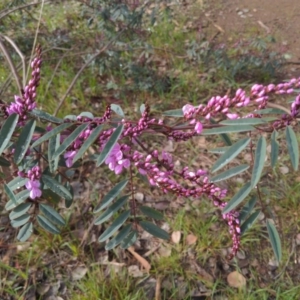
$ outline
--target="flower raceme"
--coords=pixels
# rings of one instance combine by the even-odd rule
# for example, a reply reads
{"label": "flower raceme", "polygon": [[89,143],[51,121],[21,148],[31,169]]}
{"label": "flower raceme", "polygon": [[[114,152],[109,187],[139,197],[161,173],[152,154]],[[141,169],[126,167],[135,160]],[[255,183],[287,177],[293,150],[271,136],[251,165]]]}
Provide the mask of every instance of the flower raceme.
{"label": "flower raceme", "polygon": [[[100,125],[105,126],[93,144],[102,151],[116,129],[112,125],[124,124],[124,128],[118,140],[110,151],[104,162],[112,172],[118,175],[128,168],[136,168],[137,172],[148,177],[150,185],[159,187],[164,193],[173,193],[184,198],[201,198],[206,195],[218,209],[222,210],[228,204],[224,200],[228,191],[219,187],[210,181],[207,170],[190,170],[187,166],[180,169],[174,165],[172,155],[165,151],[160,152],[147,147],[139,138],[144,134],[159,134],[175,141],[185,141],[201,134],[204,129],[213,126],[209,120],[213,117],[219,117],[231,119],[237,119],[242,117],[240,111],[241,107],[254,106],[253,113],[247,116],[261,118],[258,110],[266,108],[270,95],[275,94],[292,94],[295,88],[300,88],[300,78],[276,85],[272,84],[265,86],[256,84],[252,87],[249,96],[243,89],[238,89],[232,98],[228,95],[212,97],[207,104],[201,104],[197,106],[187,104],[182,107],[183,116],[186,122],[181,126],[168,126],[161,120],[150,117],[150,107],[146,105],[141,117],[138,121],[131,121],[126,119],[118,120],[111,120],[112,109],[108,105],[102,117],[90,118],[79,115],[75,121],[65,120],[65,122],[74,122],[75,127],[87,123],[86,129],[69,145],[64,154],[65,163],[68,168],[72,167],[74,158],[83,144],[90,136],[95,128]],[[32,77],[21,96],[15,96],[15,101],[4,108],[7,116],[15,113],[19,115],[19,125],[23,124],[28,118],[28,113],[36,107],[36,90],[40,79],[41,51],[38,47],[36,57],[31,64],[32,70]],[[19,172],[19,176],[29,179],[24,185],[30,192],[30,199],[39,199],[42,195],[40,179],[42,171],[38,165],[24,172]],[[235,255],[240,245],[240,232],[239,213],[233,210],[221,216],[227,222],[233,242],[232,254]],[[281,115],[281,119],[275,121],[261,130],[271,131],[290,125],[295,118],[299,117],[300,107],[300,94],[292,104],[290,114]],[[61,131],[61,144],[68,137],[71,131]],[[40,155],[39,160],[44,156]],[[32,151],[29,155],[34,155]]]}

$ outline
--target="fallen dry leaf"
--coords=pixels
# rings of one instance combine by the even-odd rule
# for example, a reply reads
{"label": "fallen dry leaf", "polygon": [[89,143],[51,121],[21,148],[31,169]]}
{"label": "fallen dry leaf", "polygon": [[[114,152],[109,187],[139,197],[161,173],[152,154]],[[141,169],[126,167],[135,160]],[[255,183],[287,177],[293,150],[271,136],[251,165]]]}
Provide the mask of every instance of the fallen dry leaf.
{"label": "fallen dry leaf", "polygon": [[136,252],[135,251],[133,247],[129,247],[127,250],[133,255],[142,266],[147,272],[148,274],[151,268],[151,266],[147,260],[141,256]]}
{"label": "fallen dry leaf", "polygon": [[244,276],[238,272],[236,271],[232,271],[234,272],[229,273],[227,277],[227,281],[229,285],[229,286],[233,287],[238,288],[242,287],[246,285],[246,280]]}
{"label": "fallen dry leaf", "polygon": [[196,243],[197,239],[197,237],[195,235],[191,234],[189,234],[186,238],[186,243],[187,245],[191,245],[195,243]]}
{"label": "fallen dry leaf", "polygon": [[71,272],[72,280],[79,280],[83,278],[86,274],[88,270],[85,266],[79,266],[77,267]]}
{"label": "fallen dry leaf", "polygon": [[181,232],[179,231],[174,231],[171,236],[171,239],[173,243],[178,244],[180,242],[181,236]]}

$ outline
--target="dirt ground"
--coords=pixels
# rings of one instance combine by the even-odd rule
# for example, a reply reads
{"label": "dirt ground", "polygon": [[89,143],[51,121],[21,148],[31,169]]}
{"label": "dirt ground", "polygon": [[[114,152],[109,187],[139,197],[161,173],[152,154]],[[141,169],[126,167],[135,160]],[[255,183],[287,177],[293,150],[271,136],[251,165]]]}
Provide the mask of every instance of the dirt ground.
{"label": "dirt ground", "polygon": [[287,78],[291,76],[300,76],[300,41],[299,37],[300,29],[299,21],[300,13],[300,1],[296,0],[229,0],[218,0],[214,1],[207,1],[209,7],[206,10],[206,14],[222,32],[223,29],[222,35],[229,40],[237,38],[239,34],[251,33],[252,36],[256,34],[264,34],[274,36],[277,42],[276,45],[282,49],[289,57],[287,65]]}

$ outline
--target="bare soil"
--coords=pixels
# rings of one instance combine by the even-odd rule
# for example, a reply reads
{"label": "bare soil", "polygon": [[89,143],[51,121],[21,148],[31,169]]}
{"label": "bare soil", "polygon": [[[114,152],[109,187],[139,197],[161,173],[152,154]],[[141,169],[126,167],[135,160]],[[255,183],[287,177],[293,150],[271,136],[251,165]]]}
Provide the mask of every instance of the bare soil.
{"label": "bare soil", "polygon": [[209,6],[206,10],[206,15],[213,21],[216,28],[219,27],[225,40],[231,41],[236,39],[240,36],[245,36],[245,33],[248,33],[252,36],[264,34],[274,36],[277,42],[276,47],[279,51],[284,50],[289,56],[287,67],[287,79],[289,75],[300,76],[300,49],[299,28],[300,4],[299,0],[254,0],[250,1],[246,0],[217,0],[215,1],[207,1]]}

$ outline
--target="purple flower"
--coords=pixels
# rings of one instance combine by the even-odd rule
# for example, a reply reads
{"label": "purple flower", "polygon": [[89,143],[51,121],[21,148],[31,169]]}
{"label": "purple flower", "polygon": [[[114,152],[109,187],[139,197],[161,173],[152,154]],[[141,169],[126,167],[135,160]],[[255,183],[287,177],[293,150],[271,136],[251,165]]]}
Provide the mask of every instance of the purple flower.
{"label": "purple flower", "polygon": [[105,163],[106,164],[107,164],[110,170],[114,171],[117,175],[121,173],[123,169],[124,168],[128,168],[130,165],[130,160],[123,157],[123,153],[121,149],[121,146],[117,143],[114,147],[109,156],[106,158]]}
{"label": "purple flower", "polygon": [[65,151],[64,158],[66,159],[65,164],[66,162],[66,166],[70,168],[73,164],[73,160],[77,152],[75,151],[67,151],[66,153]]}
{"label": "purple flower", "polygon": [[25,185],[26,187],[30,192],[30,198],[33,199],[40,197],[42,194],[42,192],[39,187],[40,187],[40,182],[37,180],[28,180]]}

